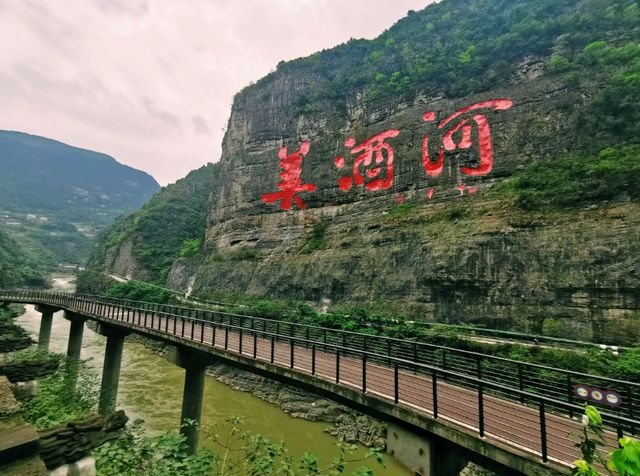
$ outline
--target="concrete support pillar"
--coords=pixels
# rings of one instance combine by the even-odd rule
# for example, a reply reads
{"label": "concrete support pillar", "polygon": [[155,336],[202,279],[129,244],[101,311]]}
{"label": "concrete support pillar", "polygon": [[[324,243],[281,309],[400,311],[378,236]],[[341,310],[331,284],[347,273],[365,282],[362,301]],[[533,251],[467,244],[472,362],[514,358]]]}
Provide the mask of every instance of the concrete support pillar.
{"label": "concrete support pillar", "polygon": [[204,382],[206,366],[210,364],[211,357],[206,355],[184,349],[184,348],[173,347],[169,349],[167,356],[169,361],[185,369],[185,379],[181,417],[180,433],[186,437],[186,443],[191,454],[195,453],[197,449],[199,436],[199,432],[201,421],[202,405],[204,393]]}
{"label": "concrete support pillar", "polygon": [[77,314],[65,311],[64,317],[70,321],[70,328],[67,352],[67,356],[66,373],[65,377],[67,384],[71,389],[75,390],[78,374],[78,368],[81,352],[85,318]]}
{"label": "concrete support pillar", "polygon": [[79,360],[81,351],[85,319],[75,314],[65,313],[65,318],[70,319],[70,328],[67,352],[67,358],[77,360]]}
{"label": "concrete support pillar", "polygon": [[423,435],[419,435],[405,428],[389,423],[387,433],[387,452],[393,456],[402,464],[419,476],[458,476],[467,463],[467,458],[458,451],[454,444],[446,442],[435,437],[431,438]]}
{"label": "concrete support pillar", "polygon": [[49,347],[51,332],[53,315],[57,310],[48,306],[38,305],[34,308],[42,314],[40,325],[38,340],[38,350],[48,351]]}
{"label": "concrete support pillar", "polygon": [[195,453],[198,447],[199,429],[201,422],[202,404],[203,400],[204,388],[205,367],[193,367],[185,369],[185,379],[181,417],[181,426],[180,431],[186,438],[186,443],[191,454]]}
{"label": "concrete support pillar", "polygon": [[99,323],[96,329],[98,333],[107,337],[101,384],[100,396],[98,410],[100,415],[107,416],[115,411],[118,389],[124,339],[127,333],[116,328]]}

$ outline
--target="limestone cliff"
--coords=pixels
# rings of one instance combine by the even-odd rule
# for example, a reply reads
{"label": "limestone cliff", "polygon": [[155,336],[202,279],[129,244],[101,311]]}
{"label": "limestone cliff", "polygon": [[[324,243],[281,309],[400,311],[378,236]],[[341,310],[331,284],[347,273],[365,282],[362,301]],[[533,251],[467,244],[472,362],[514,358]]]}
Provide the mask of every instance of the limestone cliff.
{"label": "limestone cliff", "polygon": [[640,159],[640,7],[635,0],[446,0],[409,15],[373,41],[358,40],[291,62],[279,64],[276,71],[240,92],[234,100],[219,165],[220,178],[211,190],[203,255],[175,259],[167,280],[170,287],[203,295],[243,294],[363,306],[425,320],[478,323],[496,327],[620,343],[636,342],[640,333],[640,211]]}
{"label": "limestone cliff", "polygon": [[[633,131],[611,128],[605,120],[593,122],[609,78],[600,66],[582,59],[596,39],[618,37],[608,48],[622,48],[639,30],[609,27],[578,39],[566,32],[555,31],[545,50],[533,32],[530,45],[515,46],[506,76],[483,82],[465,95],[441,83],[412,84],[412,89],[382,94],[376,76],[367,83],[330,95],[325,92],[343,76],[327,68],[325,75],[314,64],[322,61],[339,69],[344,66],[339,57],[348,54],[355,68],[367,65],[381,43],[387,45],[418,21],[426,28],[457,8],[467,8],[452,0],[411,15],[370,44],[365,41],[357,52],[351,43],[286,65],[235,97],[220,164],[223,180],[210,204],[204,265],[188,273],[182,262],[175,263],[169,282],[176,287],[194,286],[194,293],[227,292],[313,301],[352,302],[431,321],[483,323],[498,328],[512,328],[621,342],[636,339],[640,330],[638,308],[640,215],[632,195],[578,199],[567,206],[522,207],[507,193],[492,192],[493,185],[536,164],[550,163],[569,154],[596,154],[600,149],[633,139]],[[282,211],[279,201],[264,200],[264,195],[279,191],[281,159],[300,150],[301,154],[286,159],[301,161],[299,181],[316,187],[296,194],[302,201]],[[382,152],[381,163],[354,165],[353,145],[384,131],[399,131],[385,140],[394,151],[393,171],[388,167],[389,151]],[[481,151],[483,121],[489,124],[493,158],[489,174],[481,170],[487,157]],[[597,15],[586,2],[562,2],[564,15]],[[450,58],[459,77],[474,81],[461,56]],[[439,121],[476,103],[481,105],[438,129]],[[477,69],[479,74],[495,75],[495,64],[505,61],[498,56]],[[600,8],[619,7],[638,13],[632,2],[599,2]],[[541,2],[519,1],[505,6],[507,18],[515,9]],[[444,145],[443,168],[437,176],[438,153]],[[452,33],[439,29],[439,41],[450,41]],[[423,155],[423,138],[429,139],[429,162]],[[352,180],[358,172],[364,177],[361,186]],[[506,100],[498,106],[483,103],[497,99]],[[485,42],[495,42],[495,36],[485,32]],[[517,24],[500,26],[515,33]],[[299,148],[308,140],[309,152]],[[575,191],[567,188],[568,202]],[[569,65],[557,65],[567,57]]]}

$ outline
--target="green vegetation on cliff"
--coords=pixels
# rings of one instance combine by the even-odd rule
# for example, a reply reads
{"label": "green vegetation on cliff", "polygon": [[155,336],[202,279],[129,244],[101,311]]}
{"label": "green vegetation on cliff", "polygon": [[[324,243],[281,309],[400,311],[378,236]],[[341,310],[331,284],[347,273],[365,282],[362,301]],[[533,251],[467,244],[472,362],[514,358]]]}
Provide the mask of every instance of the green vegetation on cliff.
{"label": "green vegetation on cliff", "polygon": [[[91,267],[105,267],[121,274],[132,274],[148,281],[164,283],[174,260],[181,256],[193,256],[201,253],[206,227],[207,204],[218,174],[218,165],[209,164],[189,173],[185,178],[165,187],[137,212],[119,219],[102,233],[93,249],[89,263]],[[130,255],[124,258],[123,270],[113,264],[119,248],[126,243],[131,245]],[[140,270],[139,277],[134,270]]]}
{"label": "green vegetation on cliff", "polygon": [[597,202],[635,200],[640,199],[640,146],[634,145],[604,149],[596,155],[569,155],[536,164],[520,172],[516,172],[513,177],[499,183],[491,190],[491,194],[497,196],[514,196],[519,207],[529,210],[544,208],[560,208],[578,206]]}
{"label": "green vegetation on cliff", "polygon": [[637,27],[640,22],[640,5],[634,0],[472,0],[448,0],[431,5],[418,12],[413,11],[374,40],[351,40],[347,43],[294,61],[280,63],[277,70],[242,92],[257,91],[266,83],[288,74],[311,74],[323,78],[320,84],[307,91],[300,91],[294,105],[299,114],[315,112],[314,102],[325,99],[342,101],[365,86],[371,99],[386,97],[413,97],[419,91],[428,91],[432,97],[441,94],[450,97],[460,97],[508,83],[518,71],[518,63],[527,56],[546,57],[555,52],[571,57],[592,42],[608,38],[622,39],[637,36]]}
{"label": "green vegetation on cliff", "polygon": [[8,289],[13,287],[30,286],[38,286],[42,287],[46,285],[46,281],[44,271],[54,266],[55,261],[52,255],[40,246],[28,240],[18,240],[10,236],[0,229],[0,289]]}

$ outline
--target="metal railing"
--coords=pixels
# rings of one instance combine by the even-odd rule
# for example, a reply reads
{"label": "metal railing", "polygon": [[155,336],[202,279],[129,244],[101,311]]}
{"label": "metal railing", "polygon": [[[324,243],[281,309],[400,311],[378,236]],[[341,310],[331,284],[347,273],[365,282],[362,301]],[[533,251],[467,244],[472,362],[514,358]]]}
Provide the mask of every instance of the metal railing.
{"label": "metal railing", "polygon": [[[96,318],[115,320],[147,332],[151,331],[218,348],[249,358],[284,366],[403,405],[429,413],[434,418],[443,418],[473,429],[481,436],[492,435],[535,452],[547,462],[550,450],[558,453],[552,458],[563,462],[572,461],[573,444],[566,436],[569,430],[579,430],[580,424],[566,416],[582,413],[583,407],[573,399],[573,383],[578,382],[608,388],[612,385],[624,386],[628,406],[622,411],[602,411],[603,422],[619,436],[635,434],[640,425],[633,413],[633,396],[637,394],[638,384],[434,345],[307,325],[205,310],[93,296],[61,293],[0,291],[0,300],[51,305]],[[566,386],[556,391],[542,380],[559,376]],[[510,418],[515,421],[510,424],[503,423]],[[549,446],[550,428],[553,441]]]}
{"label": "metal railing", "polygon": [[210,310],[91,295],[76,295],[87,299],[171,314],[241,327],[248,330],[259,329],[279,335],[301,338],[323,344],[338,344],[353,351],[368,351],[385,356],[386,363],[392,357],[441,368],[476,378],[483,377],[496,383],[528,393],[535,393],[571,404],[584,403],[576,396],[575,387],[581,385],[608,391],[613,390],[620,396],[621,405],[614,407],[603,406],[613,412],[634,419],[637,413],[636,406],[640,404],[640,384],[632,382],[521,361],[440,345],[376,335],[321,327],[312,325]]}

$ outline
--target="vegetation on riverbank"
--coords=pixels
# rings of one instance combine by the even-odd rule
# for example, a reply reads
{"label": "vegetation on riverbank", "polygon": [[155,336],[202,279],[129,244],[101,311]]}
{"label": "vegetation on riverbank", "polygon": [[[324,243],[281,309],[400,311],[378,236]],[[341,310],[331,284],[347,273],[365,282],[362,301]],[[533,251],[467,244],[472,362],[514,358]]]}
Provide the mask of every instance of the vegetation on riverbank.
{"label": "vegetation on riverbank", "polygon": [[4,307],[0,307],[0,353],[11,352],[29,347],[33,342],[28,333],[21,327],[14,323],[14,319],[20,315],[21,306],[8,306]]}
{"label": "vegetation on riverbank", "polygon": [[[21,414],[26,421],[32,424],[39,430],[47,429],[70,421],[83,419],[91,415],[92,411],[97,404],[99,392],[98,379],[97,375],[87,367],[84,362],[72,361],[65,358],[56,372],[49,376],[38,380],[38,390],[37,394],[22,401],[21,406]],[[74,381],[74,377],[78,379],[76,384]]]}
{"label": "vegetation on riverbank", "polygon": [[[216,452],[201,448],[193,455],[188,454],[185,438],[177,432],[168,432],[155,436],[145,435],[143,422],[138,421],[129,427],[123,436],[100,447],[94,452],[98,476],[135,476],[139,475],[158,476],[173,475],[200,476],[264,475],[302,476],[343,474],[347,464],[358,464],[373,460],[382,465],[381,451],[372,449],[363,457],[354,457],[355,445],[337,444],[337,455],[330,463],[322,463],[309,451],[296,461],[289,455],[284,444],[273,442],[261,435],[251,433],[242,428],[242,423],[238,418],[230,417],[222,427],[213,429],[203,428],[201,439],[211,439],[220,450]],[[375,473],[370,467],[364,466],[351,473],[355,476],[371,476]]]}

